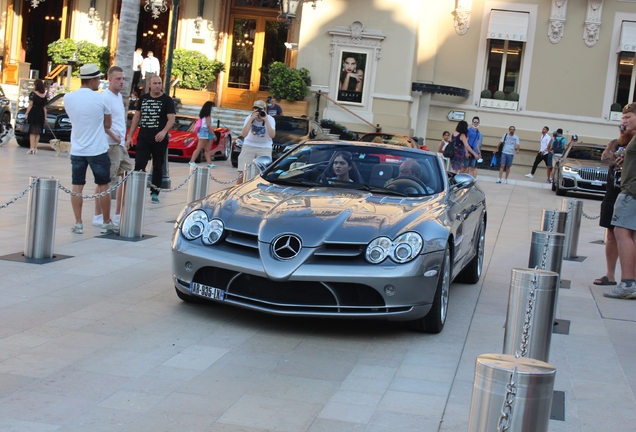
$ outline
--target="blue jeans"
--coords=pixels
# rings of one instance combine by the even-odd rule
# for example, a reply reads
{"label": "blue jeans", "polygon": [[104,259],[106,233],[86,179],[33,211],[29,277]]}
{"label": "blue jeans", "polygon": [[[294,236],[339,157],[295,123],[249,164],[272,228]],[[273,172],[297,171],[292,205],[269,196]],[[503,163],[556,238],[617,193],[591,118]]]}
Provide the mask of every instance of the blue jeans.
{"label": "blue jeans", "polygon": [[110,167],[111,163],[107,152],[96,156],[80,156],[72,155],[70,156],[72,167],[72,185],[85,185],[87,168],[90,166],[94,176],[94,180],[97,185],[104,185],[110,183]]}

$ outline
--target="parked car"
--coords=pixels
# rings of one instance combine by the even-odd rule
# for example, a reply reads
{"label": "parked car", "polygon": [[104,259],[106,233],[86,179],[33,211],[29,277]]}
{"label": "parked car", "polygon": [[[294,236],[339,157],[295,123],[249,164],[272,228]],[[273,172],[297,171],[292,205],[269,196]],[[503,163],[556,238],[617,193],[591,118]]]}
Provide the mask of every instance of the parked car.
{"label": "parked car", "polygon": [[419,146],[413,138],[404,135],[388,133],[378,132],[373,132],[362,135],[359,139],[359,141],[368,142],[378,142],[412,148],[419,148],[428,151],[428,147],[424,145]]}
{"label": "parked car", "polygon": [[601,156],[606,146],[591,144],[577,143],[571,145],[565,152],[563,156],[555,165],[554,170],[555,174],[552,189],[558,196],[564,196],[568,191],[577,192],[585,192],[605,195],[606,189],[606,185],[608,173],[608,164],[600,160]]}
{"label": "parked car", "polygon": [[[298,117],[290,116],[276,116],[276,133],[273,139],[272,154],[272,160],[278,159],[285,151],[302,142],[312,139],[322,139],[326,138],[325,133],[319,123],[305,116]],[[243,143],[243,137],[239,136],[232,144],[231,161],[233,167],[238,167],[238,157],[241,151]]]}
{"label": "parked car", "polygon": [[1,85],[0,87],[0,121],[3,125],[11,123],[11,102],[6,96]]}
{"label": "parked car", "polygon": [[[172,244],[172,272],[177,296],[187,302],[214,301],[277,315],[356,319],[407,320],[417,331],[440,332],[446,321],[451,281],[455,279],[472,284],[479,282],[482,271],[487,214],[485,195],[472,176],[445,172],[437,154],[377,143],[315,141],[297,146],[271,165],[268,157],[256,158],[261,175],[187,205],[176,220]],[[341,150],[352,154],[350,181],[324,180],[324,173]],[[422,174],[420,178],[399,176],[400,163],[411,158],[419,164]]]}
{"label": "parked car", "polygon": [[[169,159],[189,161],[198,144],[198,139],[197,135],[194,131],[194,126],[198,118],[196,117],[176,114],[175,118],[175,122],[170,132],[168,148]],[[227,128],[218,127],[213,130],[216,138],[212,144],[211,151],[211,158],[221,160],[227,160],[230,154],[231,142],[231,131]],[[136,153],[136,146],[139,129],[134,132],[132,143],[129,149],[129,156],[134,157]],[[200,152],[198,161],[204,160],[203,152]],[[131,121],[134,112],[128,113],[128,121]]]}
{"label": "parked car", "polygon": [[[49,101],[47,105],[47,116],[46,123],[40,136],[39,142],[48,144],[50,140],[56,138],[65,141],[70,141],[70,135],[72,127],[70,120],[64,108],[64,94],[58,94]],[[26,117],[26,107],[17,111],[14,131],[17,142],[22,147],[30,147],[29,134],[22,133],[21,126],[25,123]]]}

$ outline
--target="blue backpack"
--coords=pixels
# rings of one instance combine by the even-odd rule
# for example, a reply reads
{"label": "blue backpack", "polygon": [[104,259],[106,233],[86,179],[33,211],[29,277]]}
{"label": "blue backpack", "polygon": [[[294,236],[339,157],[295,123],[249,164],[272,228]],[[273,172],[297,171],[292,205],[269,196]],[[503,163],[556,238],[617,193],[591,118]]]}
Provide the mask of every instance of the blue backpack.
{"label": "blue backpack", "polygon": [[564,143],[565,139],[561,136],[558,136],[554,138],[552,146],[553,150],[553,153],[560,154],[562,154],[564,150]]}

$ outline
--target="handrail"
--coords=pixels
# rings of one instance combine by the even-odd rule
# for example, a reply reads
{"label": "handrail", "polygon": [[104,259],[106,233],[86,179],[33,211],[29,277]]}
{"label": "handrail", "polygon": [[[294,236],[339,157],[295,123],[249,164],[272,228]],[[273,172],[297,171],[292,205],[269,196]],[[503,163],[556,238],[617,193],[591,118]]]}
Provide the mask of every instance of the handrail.
{"label": "handrail", "polygon": [[325,94],[320,91],[319,89],[316,96],[319,104],[320,97],[324,97],[349,113],[355,117],[361,120],[368,125],[375,129],[376,132],[381,132],[381,128],[378,123],[378,125],[374,125],[355,113],[344,106],[335,100],[334,100]]}
{"label": "handrail", "polygon": [[45,79],[50,80],[50,79],[54,79],[64,71],[67,67],[67,65],[66,65],[61,64],[56,66],[53,70],[46,75]]}

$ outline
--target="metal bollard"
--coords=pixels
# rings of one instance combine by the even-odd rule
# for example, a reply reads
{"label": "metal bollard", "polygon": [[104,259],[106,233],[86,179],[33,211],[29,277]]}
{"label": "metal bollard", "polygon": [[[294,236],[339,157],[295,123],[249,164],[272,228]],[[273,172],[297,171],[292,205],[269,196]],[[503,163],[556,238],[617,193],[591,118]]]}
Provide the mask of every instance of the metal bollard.
{"label": "metal bollard", "polygon": [[[26,219],[26,227],[24,253],[25,258],[44,259],[52,259],[55,234],[57,203],[57,196],[59,185],[59,179],[44,179],[40,178],[38,182],[30,191],[28,197],[28,205]],[[29,185],[38,178],[36,177],[30,177]]]}
{"label": "metal bollard", "polygon": [[[528,267],[533,268],[537,267],[542,270],[546,270],[555,272],[561,274],[563,258],[563,247],[565,239],[565,235],[560,233],[543,231],[533,231],[532,236]],[[545,263],[543,263],[543,256],[545,252]]]}
{"label": "metal bollard", "polygon": [[[527,336],[525,344],[526,352],[523,356],[547,362],[549,358],[550,346],[553,325],[555,316],[559,282],[559,277],[557,273],[543,270],[525,269],[513,269],[512,271],[503,348],[503,354],[513,354],[520,349],[522,343]],[[530,308],[529,295],[533,287],[533,280],[536,272],[536,286],[534,290],[534,297],[532,308]],[[525,324],[529,314],[528,324]],[[529,330],[525,327],[530,324]]]}
{"label": "metal bollard", "polygon": [[567,212],[563,211],[543,209],[542,218],[542,223],[540,229],[542,231],[556,232],[561,233],[565,233],[565,228],[567,217]]}
{"label": "metal bollard", "polygon": [[583,210],[583,201],[581,200],[564,198],[562,201],[562,210],[567,212],[567,219],[565,227],[565,239],[563,253],[563,258],[577,258],[577,253],[582,212]]}
{"label": "metal bollard", "polygon": [[[523,358],[502,354],[481,354],[476,360],[474,384],[467,430],[471,432],[481,432],[503,430],[510,432],[548,432],[556,368],[549,364],[535,359]],[[513,374],[515,394],[513,398],[507,388],[511,380]],[[508,429],[498,429],[501,423],[509,425]],[[505,404],[507,397],[512,401],[510,405]]]}
{"label": "metal bollard", "polygon": [[243,172],[243,182],[250,180],[255,177],[259,174],[259,171],[255,163],[248,163],[250,164],[245,164],[245,166]]}
{"label": "metal bollard", "polygon": [[147,173],[142,171],[134,171],[124,184],[122,203],[122,207],[120,223],[120,237],[127,238],[141,238],[143,221],[144,217],[145,203],[144,195],[146,190],[147,177]]}
{"label": "metal bollard", "polygon": [[191,178],[191,181],[188,187],[187,200],[186,202],[189,203],[202,198],[208,195],[208,188],[210,176],[210,169],[206,167],[202,167],[197,169],[197,167],[190,167],[190,174],[193,170],[197,170],[196,174]]}

